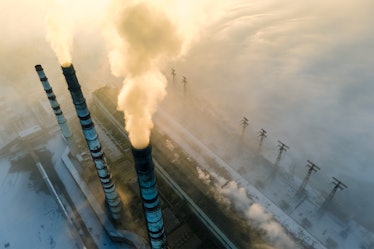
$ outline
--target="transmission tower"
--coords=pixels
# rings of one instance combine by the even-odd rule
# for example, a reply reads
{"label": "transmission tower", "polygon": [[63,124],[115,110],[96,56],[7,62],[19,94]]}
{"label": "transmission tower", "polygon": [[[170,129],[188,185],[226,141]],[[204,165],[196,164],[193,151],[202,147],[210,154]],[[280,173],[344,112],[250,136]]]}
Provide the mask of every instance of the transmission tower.
{"label": "transmission tower", "polygon": [[249,120],[245,117],[243,117],[242,121],[241,119],[242,133],[242,137],[244,133],[246,128],[249,124]]}
{"label": "transmission tower", "polygon": [[287,145],[282,142],[278,140],[279,146],[278,144],[279,150],[279,151],[278,155],[276,159],[275,165],[278,166],[282,156],[283,152],[288,151],[286,150],[290,149]]}
{"label": "transmission tower", "polygon": [[259,131],[259,135],[260,139],[259,144],[257,150],[257,154],[259,154],[262,148],[263,141],[267,136],[267,132],[263,129],[262,129]]}
{"label": "transmission tower", "polygon": [[322,213],[326,208],[329,204],[338,190],[342,190],[341,191],[347,188],[348,188],[345,184],[336,178],[334,177],[332,177],[333,179],[332,183],[335,185],[331,192],[329,194],[324,202],[321,206],[319,210],[319,213]]}
{"label": "transmission tower", "polygon": [[186,94],[186,86],[187,82],[188,82],[186,77],[184,76],[183,75],[182,82],[183,86],[184,94]]}
{"label": "transmission tower", "polygon": [[316,165],[310,161],[308,159],[307,161],[307,167],[309,167],[309,168],[306,175],[303,180],[303,181],[298,190],[296,193],[296,196],[301,196],[305,191],[305,187],[307,184],[313,172],[316,172],[321,169]]}
{"label": "transmission tower", "polygon": [[262,147],[263,141],[267,136],[267,134],[266,130],[262,129],[261,129],[259,133],[260,140],[259,145],[259,147]]}
{"label": "transmission tower", "polygon": [[175,85],[175,82],[176,72],[174,68],[171,69],[171,73],[173,80],[173,85]]}

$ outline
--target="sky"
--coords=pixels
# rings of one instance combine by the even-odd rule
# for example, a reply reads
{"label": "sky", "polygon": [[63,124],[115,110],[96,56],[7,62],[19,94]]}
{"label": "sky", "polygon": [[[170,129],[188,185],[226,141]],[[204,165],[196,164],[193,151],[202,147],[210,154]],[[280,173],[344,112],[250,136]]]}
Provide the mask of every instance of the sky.
{"label": "sky", "polygon": [[[366,213],[374,209],[374,200],[370,192],[374,185],[372,178],[374,171],[372,155],[374,151],[374,112],[372,108],[374,101],[373,68],[374,60],[374,17],[371,12],[374,2],[369,0],[347,1],[278,1],[274,0],[256,1],[236,1],[216,1],[213,6],[210,1],[191,2],[176,22],[176,27],[185,27],[182,51],[160,67],[168,73],[171,65],[176,68],[178,76],[182,74],[188,77],[190,91],[205,98],[223,115],[228,122],[235,130],[243,116],[247,117],[253,130],[266,129],[275,146],[278,138],[292,148],[286,154],[299,166],[304,173],[306,160],[310,160],[320,166],[324,189],[331,189],[331,177],[336,176],[350,187],[344,191],[344,201]],[[67,13],[63,9],[53,12],[53,6],[64,1],[49,1],[6,0],[0,2],[2,28],[0,32],[0,88],[5,89],[11,86],[32,98],[43,95],[33,65],[41,63],[45,69],[57,94],[66,90],[60,70],[58,60],[46,39],[46,13]],[[123,78],[113,76],[109,53],[112,45],[106,35],[106,20],[111,18],[111,12],[107,12],[105,7],[114,1],[82,1],[65,1],[69,5],[67,25],[71,25],[71,55],[84,89],[92,90],[104,84],[122,82]],[[180,11],[184,7],[174,5],[172,0],[167,2]]]}

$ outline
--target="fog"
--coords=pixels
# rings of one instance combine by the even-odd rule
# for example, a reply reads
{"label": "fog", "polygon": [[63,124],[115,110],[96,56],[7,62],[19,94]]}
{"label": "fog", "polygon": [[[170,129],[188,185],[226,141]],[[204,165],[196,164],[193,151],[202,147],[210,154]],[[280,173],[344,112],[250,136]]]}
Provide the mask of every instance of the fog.
{"label": "fog", "polygon": [[[204,7],[194,15],[187,11],[183,18],[190,19],[192,24],[188,28],[188,46],[183,48],[183,56],[166,63],[175,68],[179,83],[183,74],[188,78],[188,91],[192,94],[203,97],[224,119],[234,130],[240,131],[240,121],[244,115],[249,119],[250,124],[248,128],[253,134],[262,128],[268,130],[268,137],[264,142],[276,149],[276,140],[281,140],[291,147],[280,167],[289,167],[297,164],[296,172],[301,178],[305,172],[306,160],[310,160],[320,166],[319,178],[312,178],[312,183],[327,193],[331,188],[331,177],[335,176],[344,182],[349,188],[336,195],[339,201],[346,204],[352,216],[362,218],[374,209],[374,197],[370,192],[374,185],[372,178],[374,171],[373,163],[374,133],[371,129],[374,125],[374,85],[372,81],[374,77],[374,30],[371,26],[374,21],[372,13],[374,2],[369,0],[349,1],[277,1],[273,0],[259,1],[235,1],[220,2],[204,19],[203,10],[209,10],[209,1],[204,2]],[[0,2],[2,28],[0,46],[0,87],[5,97],[4,89],[12,88],[12,93],[16,90],[28,99],[45,97],[34,69],[35,64],[42,64],[57,95],[67,93],[57,58],[46,38],[46,17],[56,2],[50,1],[5,0]],[[104,10],[108,1],[97,1],[93,3],[86,0],[71,3],[73,9],[70,14],[74,20],[71,50],[72,59],[83,88],[87,92],[105,84],[121,83],[123,79],[112,76],[108,54],[110,50],[104,34],[104,19],[111,15]],[[168,73],[171,68],[167,66],[163,69]],[[17,109],[17,104],[12,104],[11,108]]]}
{"label": "fog", "polygon": [[233,130],[240,132],[240,121],[245,115],[249,120],[250,124],[248,128],[253,134],[263,128],[269,132],[265,143],[272,144],[275,161],[278,138],[291,148],[286,154],[289,160],[281,162],[282,167],[295,165],[300,178],[306,173],[306,160],[310,160],[322,168],[317,177],[312,179],[314,186],[322,188],[325,194],[332,189],[331,177],[335,176],[348,185],[348,189],[336,194],[336,199],[345,205],[353,217],[364,217],[363,213],[369,213],[374,207],[374,199],[370,191],[374,185],[371,177],[374,173],[373,158],[374,133],[371,129],[374,123],[372,107],[374,103],[373,79],[374,33],[369,24],[374,21],[370,11],[374,4],[369,1],[354,1],[332,2],[309,1],[301,3],[294,1],[257,1],[249,3],[245,1],[236,1],[228,6],[224,16],[213,23],[206,29],[200,40],[183,60],[173,64],[179,73],[188,77],[188,90],[207,99],[231,126]]}

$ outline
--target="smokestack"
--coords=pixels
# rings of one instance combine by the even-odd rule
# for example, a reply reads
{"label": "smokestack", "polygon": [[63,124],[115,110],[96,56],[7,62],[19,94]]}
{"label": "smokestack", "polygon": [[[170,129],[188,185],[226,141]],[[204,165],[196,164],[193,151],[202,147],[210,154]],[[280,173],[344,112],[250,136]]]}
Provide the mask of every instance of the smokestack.
{"label": "smokestack", "polygon": [[120,221],[121,215],[121,201],[114,185],[109,168],[100,143],[92,120],[83,95],[80,85],[76,76],[74,68],[72,64],[67,65],[62,65],[62,70],[66,80],[80,123],[87,143],[97,171],[105,196],[112,218],[116,221]]}
{"label": "smokestack", "polygon": [[132,146],[132,152],[135,162],[135,166],[138,178],[138,182],[140,190],[140,194],[142,199],[143,210],[144,210],[149,240],[151,248],[167,248],[166,237],[163,222],[162,215],[156,182],[154,171],[154,166],[151,153],[152,149],[150,144],[146,148],[142,149],[137,149]]}
{"label": "smokestack", "polygon": [[47,78],[41,65],[36,65],[35,68],[37,72],[41,82],[49,100],[51,106],[54,112],[62,133],[65,139],[68,139],[72,135],[62,111],[54,93],[53,92],[52,88],[49,83]]}

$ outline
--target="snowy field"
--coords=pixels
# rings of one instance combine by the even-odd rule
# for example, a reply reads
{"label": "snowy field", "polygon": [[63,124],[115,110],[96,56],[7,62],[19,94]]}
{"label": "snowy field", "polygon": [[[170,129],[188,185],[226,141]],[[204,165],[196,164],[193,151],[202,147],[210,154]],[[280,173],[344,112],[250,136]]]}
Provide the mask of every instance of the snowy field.
{"label": "snowy field", "polygon": [[2,198],[0,204],[0,248],[28,248],[32,249],[49,248],[53,249],[62,248],[76,248],[74,241],[69,233],[68,226],[65,218],[57,205],[53,196],[49,194],[48,190],[34,163],[29,156],[20,154],[16,157],[12,158],[2,158],[0,161],[0,194]]}

